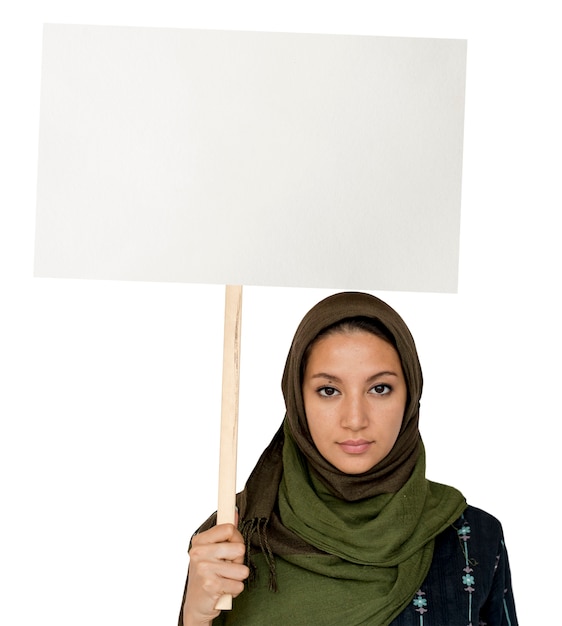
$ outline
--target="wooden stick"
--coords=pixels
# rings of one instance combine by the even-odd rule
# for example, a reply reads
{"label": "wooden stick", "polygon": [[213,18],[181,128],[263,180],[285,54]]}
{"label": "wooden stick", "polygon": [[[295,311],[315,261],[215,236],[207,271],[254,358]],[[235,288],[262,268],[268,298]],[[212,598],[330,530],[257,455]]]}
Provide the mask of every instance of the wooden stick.
{"label": "wooden stick", "polygon": [[[219,472],[219,487],[217,517],[217,524],[228,523],[235,524],[235,509],[238,424],[240,357],[241,315],[242,311],[242,286],[227,285],[225,295],[225,312],[224,335],[221,422]],[[219,599],[215,608],[222,610],[230,610],[232,606],[232,595],[225,594]]]}

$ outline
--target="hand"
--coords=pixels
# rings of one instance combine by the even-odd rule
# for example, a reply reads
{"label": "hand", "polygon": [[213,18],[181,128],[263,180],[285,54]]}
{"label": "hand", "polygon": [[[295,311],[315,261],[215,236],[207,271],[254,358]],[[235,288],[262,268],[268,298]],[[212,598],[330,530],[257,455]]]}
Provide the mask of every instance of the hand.
{"label": "hand", "polygon": [[221,524],[195,536],[189,553],[190,559],[188,583],[184,608],[184,626],[209,624],[221,613],[215,607],[221,595],[229,594],[236,598],[244,589],[244,581],[249,575],[249,569],[244,564],[245,544],[242,536],[233,524]]}

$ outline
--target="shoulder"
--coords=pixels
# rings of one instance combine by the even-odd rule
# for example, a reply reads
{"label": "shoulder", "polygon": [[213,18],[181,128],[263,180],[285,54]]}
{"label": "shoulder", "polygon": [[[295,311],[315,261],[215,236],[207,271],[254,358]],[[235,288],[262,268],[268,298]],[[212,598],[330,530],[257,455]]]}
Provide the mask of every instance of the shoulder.
{"label": "shoulder", "polygon": [[489,513],[476,507],[468,505],[459,518],[436,538],[435,545],[434,559],[447,561],[459,559],[464,562],[468,559],[492,571],[494,571],[501,554],[505,551],[502,525],[498,519]]}
{"label": "shoulder", "polygon": [[465,528],[465,534],[477,536],[484,540],[492,541],[497,545],[503,538],[503,531],[501,523],[498,519],[488,512],[473,506],[469,505],[468,506],[454,525],[459,530],[464,525],[469,527],[469,529]]}
{"label": "shoulder", "polygon": [[469,504],[458,519],[436,537],[435,551],[437,557],[444,555],[451,557],[459,553],[459,546],[463,559],[468,551],[478,554],[480,558],[493,563],[503,548],[503,530],[500,521],[490,513]]}
{"label": "shoulder", "polygon": [[465,517],[469,517],[480,523],[492,526],[501,527],[501,523],[495,516],[484,510],[468,504],[463,514]]}
{"label": "shoulder", "polygon": [[495,624],[517,624],[513,599],[508,561],[503,540],[502,526],[499,520],[491,514],[474,506],[467,506],[459,518],[436,537],[432,562],[427,576],[414,600],[415,609],[411,607],[393,625],[399,626],[416,623],[437,624],[464,624],[468,623]]}
{"label": "shoulder", "polygon": [[457,520],[437,537],[435,541],[433,560],[433,565],[444,577],[456,579],[462,573],[461,579],[465,581],[469,593],[474,593],[473,584],[474,580],[478,581],[477,594],[482,602],[487,598],[494,581],[498,566],[505,552],[502,527],[498,519],[484,510],[472,506],[468,506]]}

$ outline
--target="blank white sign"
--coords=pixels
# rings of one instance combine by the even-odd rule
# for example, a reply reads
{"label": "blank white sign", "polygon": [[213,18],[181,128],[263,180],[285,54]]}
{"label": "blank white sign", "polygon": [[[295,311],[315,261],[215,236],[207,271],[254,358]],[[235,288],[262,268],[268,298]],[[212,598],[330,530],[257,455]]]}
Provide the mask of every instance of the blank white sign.
{"label": "blank white sign", "polygon": [[256,285],[447,292],[457,290],[466,48],[465,40],[213,31],[87,26],[49,25],[44,27],[35,272],[37,276]]}

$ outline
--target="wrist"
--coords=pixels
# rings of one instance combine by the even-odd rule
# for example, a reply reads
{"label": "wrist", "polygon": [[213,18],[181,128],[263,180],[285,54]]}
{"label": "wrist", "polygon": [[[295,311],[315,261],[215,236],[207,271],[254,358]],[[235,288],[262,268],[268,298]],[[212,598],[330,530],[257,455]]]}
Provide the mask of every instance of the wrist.
{"label": "wrist", "polygon": [[183,626],[211,626],[212,624],[212,620],[208,621],[204,620],[197,620],[192,617],[192,616],[184,614],[183,622]]}

